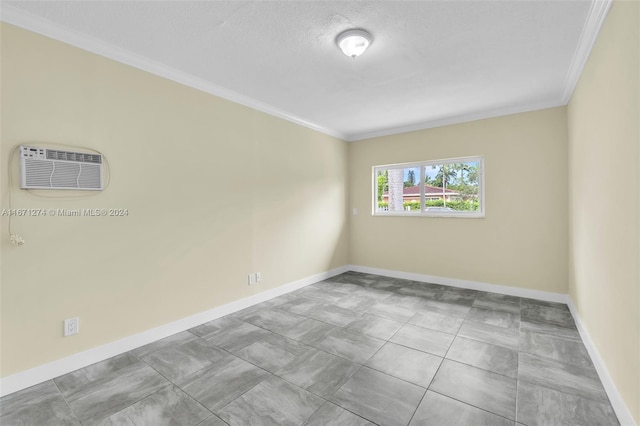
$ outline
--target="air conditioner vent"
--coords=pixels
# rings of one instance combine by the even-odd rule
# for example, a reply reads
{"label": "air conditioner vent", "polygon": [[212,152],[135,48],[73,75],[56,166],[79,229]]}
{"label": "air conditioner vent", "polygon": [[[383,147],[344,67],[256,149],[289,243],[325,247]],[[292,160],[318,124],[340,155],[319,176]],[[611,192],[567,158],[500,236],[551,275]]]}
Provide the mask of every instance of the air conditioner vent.
{"label": "air conditioner vent", "polygon": [[20,146],[21,189],[61,189],[84,190],[103,190],[103,172],[102,155],[98,154],[55,150],[24,146]]}
{"label": "air conditioner vent", "polygon": [[64,151],[52,150],[46,149],[46,158],[52,160],[59,160],[79,162],[102,164],[102,159],[101,155],[97,154],[81,153]]}

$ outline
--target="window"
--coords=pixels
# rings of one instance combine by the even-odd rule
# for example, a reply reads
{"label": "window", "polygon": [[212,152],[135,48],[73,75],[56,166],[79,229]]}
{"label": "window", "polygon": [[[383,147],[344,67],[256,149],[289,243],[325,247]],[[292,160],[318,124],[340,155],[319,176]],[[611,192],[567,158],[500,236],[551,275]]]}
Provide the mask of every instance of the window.
{"label": "window", "polygon": [[484,217],[483,188],[483,157],[469,157],[411,163],[377,166],[373,167],[373,214],[378,215],[473,217]]}

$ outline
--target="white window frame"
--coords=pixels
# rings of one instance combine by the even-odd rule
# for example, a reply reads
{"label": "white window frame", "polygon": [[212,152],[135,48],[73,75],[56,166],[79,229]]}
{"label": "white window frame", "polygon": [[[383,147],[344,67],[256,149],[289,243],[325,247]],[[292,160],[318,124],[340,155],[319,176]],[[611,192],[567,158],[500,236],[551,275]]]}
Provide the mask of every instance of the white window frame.
{"label": "white window frame", "polygon": [[[428,217],[445,217],[468,218],[485,218],[485,206],[484,157],[480,156],[473,156],[469,157],[462,157],[423,161],[372,166],[372,216],[378,216]],[[424,180],[425,168],[429,166],[457,163],[463,163],[466,162],[478,162],[478,182],[479,210],[471,212],[459,211],[450,212],[434,211],[430,212],[426,210]],[[377,211],[377,172],[392,169],[404,169],[406,168],[418,168],[420,172],[419,183],[420,181],[420,202],[421,208],[419,212],[401,211]]]}

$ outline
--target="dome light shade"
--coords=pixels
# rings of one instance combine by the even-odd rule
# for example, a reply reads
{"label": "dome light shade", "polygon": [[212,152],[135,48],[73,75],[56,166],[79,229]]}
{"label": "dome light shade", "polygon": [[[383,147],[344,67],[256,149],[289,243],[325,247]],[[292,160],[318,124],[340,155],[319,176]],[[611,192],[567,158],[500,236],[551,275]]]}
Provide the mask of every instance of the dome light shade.
{"label": "dome light shade", "polygon": [[366,49],[368,48],[372,41],[371,35],[366,31],[359,29],[346,30],[337,36],[336,43],[345,55],[350,57],[355,58],[363,54]]}

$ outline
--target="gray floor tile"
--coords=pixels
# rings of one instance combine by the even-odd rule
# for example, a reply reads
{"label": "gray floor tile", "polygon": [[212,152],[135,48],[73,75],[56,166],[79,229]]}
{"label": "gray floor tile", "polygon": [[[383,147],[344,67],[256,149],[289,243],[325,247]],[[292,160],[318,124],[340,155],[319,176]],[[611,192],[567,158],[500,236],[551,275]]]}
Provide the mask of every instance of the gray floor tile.
{"label": "gray floor tile", "polygon": [[282,333],[286,337],[296,340],[308,345],[315,345],[324,340],[328,333],[337,327],[314,319],[308,318],[292,327],[288,330]]}
{"label": "gray floor tile", "polygon": [[297,426],[303,423],[323,404],[324,400],[303,389],[293,385],[275,376],[271,376],[217,412],[222,419],[231,425]]}
{"label": "gray floor tile", "polygon": [[228,424],[220,419],[220,418],[214,415],[212,415],[197,425],[198,426],[228,426]]}
{"label": "gray floor tile", "polygon": [[607,396],[596,372],[594,368],[587,368],[526,353],[520,351],[519,358],[518,379],[524,381],[557,390],[574,395],[593,399],[607,401]]}
{"label": "gray floor tile", "polygon": [[263,328],[242,321],[234,325],[224,328],[216,332],[207,334],[205,339],[214,345],[229,351],[234,352],[243,348],[272,334],[271,332]]}
{"label": "gray floor tile", "polygon": [[569,311],[568,305],[566,303],[562,303],[546,301],[535,299],[521,298],[521,302],[525,305],[535,305],[549,307]]}
{"label": "gray floor tile", "polygon": [[472,306],[478,308],[486,309],[491,310],[509,312],[515,314],[520,314],[520,300],[512,301],[510,299],[504,300],[499,299],[501,298],[491,297],[482,297],[475,300]]}
{"label": "gray floor tile", "polygon": [[276,308],[282,305],[283,304],[293,300],[297,298],[293,292],[290,292],[277,297],[275,297],[267,301],[266,303],[270,303],[272,307],[276,307]]}
{"label": "gray floor tile", "polygon": [[337,306],[331,305],[323,305],[309,311],[307,314],[308,317],[339,327],[343,327],[360,317],[362,313]]}
{"label": "gray floor tile", "polygon": [[481,300],[512,304],[516,305],[520,305],[522,298],[515,296],[508,295],[496,293],[478,291],[477,295],[476,300]]}
{"label": "gray floor tile", "polygon": [[270,372],[274,373],[295,359],[303,355],[312,349],[312,348],[299,342],[276,334],[271,335],[236,352],[237,356],[253,364]]}
{"label": "gray floor tile", "polygon": [[385,302],[378,303],[366,311],[366,313],[389,319],[400,322],[405,322],[409,320],[416,312],[415,310],[400,306],[389,304]]}
{"label": "gray floor tile", "polygon": [[368,288],[383,291],[389,293],[397,293],[399,289],[403,288],[403,285],[399,283],[394,283],[383,281],[378,281],[380,282],[375,282],[369,285],[367,285]]}
{"label": "gray floor tile", "polygon": [[407,425],[424,394],[425,389],[371,369],[363,367],[354,374],[332,397],[331,401],[344,408],[377,424],[389,426],[403,426]]}
{"label": "gray floor tile", "polygon": [[158,350],[142,357],[141,359],[165,377],[174,383],[179,380],[195,372],[212,364],[216,359],[230,356],[224,351],[214,346],[210,342],[197,338],[194,340],[189,340],[184,343],[166,347],[162,350]]}
{"label": "gray floor tile", "polygon": [[188,331],[184,331],[146,345],[131,351],[134,354],[139,357],[143,357],[155,351],[182,344],[191,341],[199,339],[193,334]]}
{"label": "gray floor tile", "polygon": [[516,398],[516,380],[508,377],[470,366],[449,360],[444,360],[430,387],[431,390],[504,417],[515,420]]}
{"label": "gray floor tile", "polygon": [[170,383],[153,369],[129,352],[122,355],[62,376],[54,380],[70,407],[84,424],[93,424],[156,392]]}
{"label": "gray floor tile", "polygon": [[333,282],[331,278],[311,285],[311,287],[317,288],[323,290],[329,290],[337,292],[340,292],[344,294],[352,294],[353,290],[361,288],[361,286],[356,285],[347,283]]}
{"label": "gray floor tile", "polygon": [[570,312],[566,307],[556,307],[544,306],[527,302],[522,302],[521,315],[523,319],[534,320],[553,323],[571,328],[575,328],[575,324],[572,316]]}
{"label": "gray floor tile", "polygon": [[457,336],[447,353],[446,358],[483,369],[508,376],[513,378],[517,378],[517,371],[518,353],[516,350],[494,345],[479,341]]}
{"label": "gray floor tile", "polygon": [[402,345],[442,357],[445,355],[455,336],[453,335],[409,324],[405,324],[389,341]]}
{"label": "gray floor tile", "polygon": [[342,308],[359,312],[364,312],[369,309],[378,302],[374,299],[355,295],[345,295],[344,297],[334,303],[334,305]]}
{"label": "gray floor tile", "polygon": [[[475,299],[480,295],[488,294],[485,292],[473,289],[451,286],[443,286],[441,289],[441,293],[449,293]],[[473,302],[469,302],[469,304],[471,303]]]}
{"label": "gray floor tile", "polygon": [[508,312],[502,311],[490,310],[478,308],[472,308],[466,319],[469,320],[495,326],[506,328],[511,328],[518,329],[520,321],[520,314],[516,314]]}
{"label": "gray floor tile", "polygon": [[81,426],[81,424],[65,401],[55,384],[50,380],[40,384],[17,392],[4,397],[0,401],[0,424],[8,426],[17,425],[38,425],[53,424],[63,426]]}
{"label": "gray floor tile", "polygon": [[276,333],[281,334],[298,323],[302,322],[305,318],[299,315],[279,309],[270,309],[257,312],[255,314],[244,317],[245,321],[256,326]]}
{"label": "gray floor tile", "polygon": [[366,293],[369,289],[368,289],[362,285],[352,283],[328,281],[324,283],[329,283],[334,286],[333,290],[339,292],[351,295],[352,294],[357,294],[361,292]]}
{"label": "gray floor tile", "polygon": [[340,282],[356,284],[360,285],[364,285],[373,283],[378,276],[373,276],[369,277],[369,274],[364,274],[350,271],[345,273],[344,273],[331,278],[331,282]]}
{"label": "gray floor tile", "polygon": [[519,351],[525,352],[559,361],[568,360],[573,364],[585,367],[593,367],[589,354],[581,341],[574,340],[546,334],[533,333],[528,331],[520,331],[520,344]]}
{"label": "gray floor tile", "polygon": [[366,364],[366,366],[379,371],[425,388],[428,387],[442,361],[442,358],[420,351],[392,343],[386,343]]}
{"label": "gray floor tile", "polygon": [[197,372],[177,383],[180,388],[207,408],[213,411],[221,408],[269,376],[268,372],[238,358],[232,357],[215,363],[209,367]]}
{"label": "gray floor tile", "polygon": [[375,281],[378,282],[389,282],[401,285],[410,285],[413,281],[406,279],[374,274],[369,274],[369,277],[375,277]]}
{"label": "gray floor tile", "polygon": [[[233,316],[225,316],[197,326],[189,330],[190,333],[201,338],[206,339],[224,330],[237,327],[247,323]],[[146,347],[144,347],[134,351],[136,355],[143,356],[148,350],[143,353],[138,353]],[[179,337],[182,333],[177,334],[166,339]],[[151,347],[152,351],[156,349],[155,347]]]}
{"label": "gray floor tile", "polygon": [[323,304],[317,300],[311,299],[304,297],[298,297],[278,306],[278,309],[283,310],[299,315],[306,315],[309,311],[318,307]]}
{"label": "gray floor tile", "polygon": [[277,303],[270,301],[266,301],[249,307],[234,313],[229,316],[234,317],[243,320],[247,317],[254,315],[259,312],[272,309],[278,305]]}
{"label": "gray floor tile", "polygon": [[575,325],[571,325],[567,326],[543,321],[521,318],[521,330],[533,332],[541,334],[547,334],[569,339],[581,341],[580,335]]}
{"label": "gray floor tile", "polygon": [[390,280],[396,282],[401,282],[406,281],[406,280],[399,278],[392,277],[383,275],[374,274],[361,272],[356,272],[350,271],[346,273],[352,273],[361,275],[365,277],[373,280],[373,282],[384,280]]}
{"label": "gray floor tile", "polygon": [[392,306],[404,308],[414,312],[423,309],[425,302],[423,298],[415,296],[400,294],[394,294],[381,303]]}
{"label": "gray floor tile", "polygon": [[445,396],[431,391],[427,391],[409,426],[441,426],[446,425],[467,426],[514,426],[514,422],[505,418]]}
{"label": "gray floor tile", "polygon": [[444,285],[420,281],[412,281],[405,287],[415,287],[432,289],[438,291],[443,291],[447,289],[448,288],[452,288],[452,287]]}
{"label": "gray floor tile", "polygon": [[316,347],[327,352],[340,356],[356,363],[363,364],[385,343],[383,340],[350,331],[344,329],[336,328],[327,334],[326,338],[321,341]]}
{"label": "gray floor tile", "polygon": [[325,426],[329,425],[334,426],[375,426],[374,424],[336,405],[326,401],[308,420],[303,426]]}
{"label": "gray floor tile", "polygon": [[458,332],[458,336],[460,336],[492,344],[506,347],[517,350],[519,343],[519,333],[518,329],[498,327],[473,321],[465,321]]}
{"label": "gray floor tile", "polygon": [[361,366],[345,359],[319,350],[313,349],[288,364],[276,373],[278,376],[290,382],[324,398],[328,398],[354,374]]}
{"label": "gray floor tile", "polygon": [[445,301],[437,300],[425,300],[424,303],[423,309],[430,312],[435,312],[447,315],[461,317],[465,318],[471,309],[471,306],[461,304],[451,303]]}
{"label": "gray floor tile", "polygon": [[383,278],[377,277],[372,284],[366,285],[370,288],[391,292],[395,292],[402,288],[409,283],[409,281],[400,279],[390,278]]}
{"label": "gray floor tile", "polygon": [[112,415],[98,424],[102,426],[141,425],[168,426],[176,425],[187,426],[195,426],[212,414],[205,408],[176,387],[172,385],[167,387],[120,411]]}
{"label": "gray floor tile", "polygon": [[116,375],[119,370],[132,366],[137,366],[144,365],[133,353],[127,352],[72,372],[58,377],[54,379],[55,385],[59,388],[63,395],[70,395],[73,391],[77,390],[88,383],[99,380],[105,377],[111,377]]}
{"label": "gray floor tile", "polygon": [[433,299],[438,292],[438,288],[431,287],[426,284],[422,285],[418,284],[413,284],[415,285],[406,286],[398,290],[398,294],[401,294],[413,296],[429,299]]}
{"label": "gray floor tile", "polygon": [[531,384],[526,382],[520,382],[518,386],[518,397],[517,420],[529,426],[562,425],[571,426],[594,425],[619,425],[617,418],[609,402],[587,399]]}
{"label": "gray floor tile", "polygon": [[439,292],[435,295],[434,299],[438,301],[469,307],[471,306],[476,298],[476,292],[471,290],[458,289],[456,290],[447,289],[447,290]]}
{"label": "gray floor tile", "polygon": [[435,330],[451,334],[456,334],[464,321],[464,318],[442,314],[437,312],[423,311],[418,311],[408,322],[408,323]]}
{"label": "gray floor tile", "polygon": [[319,289],[312,286],[308,286],[304,288],[299,290],[294,293],[297,296],[302,296],[306,298],[313,299],[323,303],[331,304],[336,302],[345,296],[344,293],[333,291],[335,290]]}
{"label": "gray floor tile", "polygon": [[403,323],[389,319],[368,314],[363,314],[362,316],[349,324],[346,329],[364,334],[384,340],[387,340],[393,336],[403,325]]}
{"label": "gray floor tile", "polygon": [[356,287],[352,287],[352,291],[349,293],[355,295],[369,298],[377,301],[382,302],[390,297],[393,293],[393,292],[365,286],[360,285]]}
{"label": "gray floor tile", "polygon": [[378,302],[382,302],[389,298],[393,293],[388,291],[371,288],[362,287],[354,290],[352,294],[359,296],[370,298],[375,300]]}

